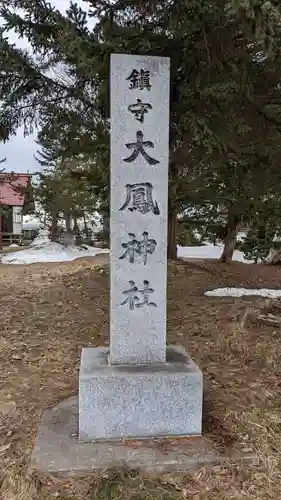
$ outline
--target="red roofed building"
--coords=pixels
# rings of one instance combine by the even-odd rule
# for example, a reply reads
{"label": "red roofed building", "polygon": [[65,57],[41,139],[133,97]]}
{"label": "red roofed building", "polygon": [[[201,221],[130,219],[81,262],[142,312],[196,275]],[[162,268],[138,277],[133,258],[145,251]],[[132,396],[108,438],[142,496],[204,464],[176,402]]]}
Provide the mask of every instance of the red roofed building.
{"label": "red roofed building", "polygon": [[32,175],[30,174],[21,174],[0,172],[0,240],[0,244],[9,237],[10,241],[14,241],[19,240],[22,232],[23,216],[24,214],[34,210],[34,206],[31,183]]}

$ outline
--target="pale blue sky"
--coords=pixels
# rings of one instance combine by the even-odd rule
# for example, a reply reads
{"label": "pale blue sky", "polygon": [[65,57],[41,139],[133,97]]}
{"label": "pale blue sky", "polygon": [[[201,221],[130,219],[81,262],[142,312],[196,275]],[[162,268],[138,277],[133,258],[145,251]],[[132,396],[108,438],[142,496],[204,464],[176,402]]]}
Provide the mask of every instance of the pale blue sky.
{"label": "pale blue sky", "polygon": [[[40,170],[40,165],[35,161],[34,155],[39,147],[35,144],[36,134],[24,138],[23,130],[20,129],[15,137],[13,137],[5,144],[0,144],[0,158],[7,157],[6,162],[1,167],[5,167],[6,171],[25,172],[29,171],[29,172],[33,173]],[[54,5],[62,11],[66,10],[70,4],[70,0],[50,0],[50,3]],[[28,48],[28,41],[21,39],[20,41],[13,33],[10,38],[23,48]],[[85,8],[86,4],[81,0],[77,0],[76,2]]]}

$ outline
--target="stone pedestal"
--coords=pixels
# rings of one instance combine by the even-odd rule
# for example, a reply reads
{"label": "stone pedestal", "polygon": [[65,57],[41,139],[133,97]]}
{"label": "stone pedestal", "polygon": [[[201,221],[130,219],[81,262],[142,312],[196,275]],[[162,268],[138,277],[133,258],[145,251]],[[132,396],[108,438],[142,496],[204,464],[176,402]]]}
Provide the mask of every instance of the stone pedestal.
{"label": "stone pedestal", "polygon": [[192,436],[201,434],[202,407],[202,373],[183,349],[166,346],[167,224],[168,200],[169,139],[169,103],[170,59],[164,57],[138,56],[112,53],[111,60],[110,93],[111,97],[111,148],[110,225],[111,244],[110,267],[110,348],[83,349],[79,381],[79,440],[85,441],[176,436]]}
{"label": "stone pedestal", "polygon": [[175,436],[201,435],[202,407],[202,373],[188,355],[182,348],[168,345],[166,363],[161,363],[134,365],[112,365],[108,364],[109,354],[109,349],[103,348],[83,348],[82,353],[79,381],[79,439],[85,441],[106,440],[128,438],[141,438]]}

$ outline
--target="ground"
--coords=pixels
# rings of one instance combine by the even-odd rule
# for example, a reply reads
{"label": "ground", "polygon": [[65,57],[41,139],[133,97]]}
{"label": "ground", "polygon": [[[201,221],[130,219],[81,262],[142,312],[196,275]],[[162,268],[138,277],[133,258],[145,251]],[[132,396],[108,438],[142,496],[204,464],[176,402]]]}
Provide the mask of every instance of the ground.
{"label": "ground", "polygon": [[42,410],[53,406],[61,400],[76,393],[78,389],[78,373],[81,347],[103,345],[109,342],[108,314],[109,296],[106,254],[95,258],[81,259],[73,262],[24,266],[0,265],[0,360],[1,366],[0,405],[0,429],[1,491],[3,500],[37,500],[152,499],[165,499],[188,498],[197,500],[258,499],[280,498],[281,422],[280,398],[281,372],[280,350],[281,344],[280,332],[257,324],[242,329],[240,320],[249,305],[263,303],[263,299],[246,297],[237,299],[204,297],[204,292],[215,287],[234,286],[279,288],[281,279],[281,268],[235,263],[228,265],[215,262],[169,263],[168,308],[168,342],[183,344],[203,370],[205,386],[204,433],[222,448],[232,446],[249,451],[256,450],[262,459],[260,467],[229,465],[187,474],[142,475],[135,472],[117,471],[74,480],[59,479],[27,470],[28,459]]}

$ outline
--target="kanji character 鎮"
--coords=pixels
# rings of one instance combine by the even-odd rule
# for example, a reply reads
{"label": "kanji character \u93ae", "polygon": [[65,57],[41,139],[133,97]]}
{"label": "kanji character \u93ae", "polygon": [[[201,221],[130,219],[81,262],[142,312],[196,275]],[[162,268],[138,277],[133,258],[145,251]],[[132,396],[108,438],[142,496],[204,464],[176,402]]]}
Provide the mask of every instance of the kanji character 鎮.
{"label": "kanji character \u93ae", "polygon": [[126,80],[130,81],[130,89],[136,89],[143,90],[145,89],[150,91],[151,90],[150,77],[150,73],[148,70],[140,69],[140,71],[133,69],[131,73],[126,79]]}

